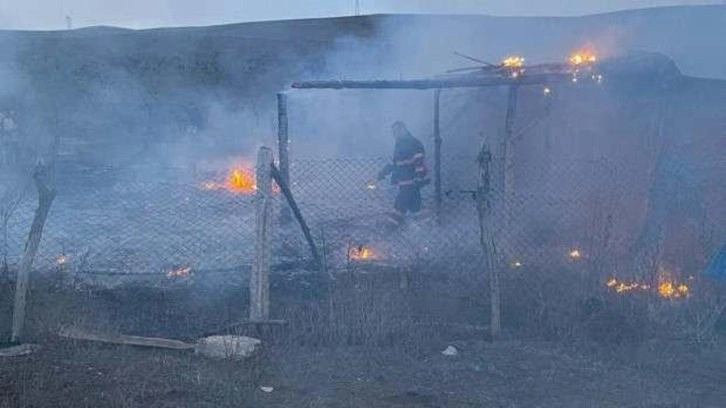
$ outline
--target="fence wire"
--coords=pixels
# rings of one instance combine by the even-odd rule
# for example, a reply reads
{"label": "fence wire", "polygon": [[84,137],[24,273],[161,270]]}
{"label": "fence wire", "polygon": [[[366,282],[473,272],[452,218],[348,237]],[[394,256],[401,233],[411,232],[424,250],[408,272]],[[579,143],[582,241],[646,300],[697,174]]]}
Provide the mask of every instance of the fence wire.
{"label": "fence wire", "polygon": [[[631,273],[636,255],[654,246],[671,253],[672,262],[689,274],[706,262],[710,254],[725,238],[726,213],[721,201],[726,194],[717,174],[725,174],[721,160],[705,162],[687,170],[692,180],[674,186],[681,193],[654,194],[651,188],[658,185],[649,174],[634,172],[628,165],[600,160],[520,164],[515,170],[511,192],[494,191],[490,194],[499,207],[495,213],[498,256],[510,269],[529,270],[565,267],[593,269],[604,275]],[[118,174],[68,174],[59,180],[58,193],[46,225],[34,268],[43,271],[68,271],[78,278],[111,281],[129,277],[153,276],[163,279],[209,274],[224,274],[226,279],[245,280],[254,253],[254,190],[234,191],[225,186],[227,174],[181,174],[169,169]],[[291,189],[329,270],[379,264],[410,269],[425,267],[453,273],[484,273],[476,202],[477,162],[471,155],[443,159],[441,205],[437,207],[432,184],[422,190],[424,210],[408,217],[403,225],[393,229],[389,220],[398,188],[385,181],[376,181],[376,174],[387,163],[384,158],[296,160],[291,166]],[[286,204],[279,192],[275,194],[274,267],[303,268],[312,257],[299,227],[280,216]],[[2,238],[2,255],[10,270],[18,266],[32,220],[36,200],[30,193],[9,216]],[[253,169],[245,168],[246,175],[254,177]],[[669,172],[666,181],[679,179]],[[687,255],[682,248],[693,247]],[[685,257],[696,259],[689,265]]]}

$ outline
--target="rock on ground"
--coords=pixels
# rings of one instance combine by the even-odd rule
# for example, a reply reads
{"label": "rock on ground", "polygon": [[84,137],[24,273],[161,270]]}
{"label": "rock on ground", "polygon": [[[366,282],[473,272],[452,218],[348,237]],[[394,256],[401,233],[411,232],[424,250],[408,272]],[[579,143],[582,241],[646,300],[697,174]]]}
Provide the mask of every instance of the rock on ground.
{"label": "rock on ground", "polygon": [[212,358],[233,359],[238,359],[247,358],[251,356],[258,350],[261,345],[261,340],[244,336],[236,336],[229,335],[225,336],[213,336],[204,338],[199,340],[195,348],[195,352]]}

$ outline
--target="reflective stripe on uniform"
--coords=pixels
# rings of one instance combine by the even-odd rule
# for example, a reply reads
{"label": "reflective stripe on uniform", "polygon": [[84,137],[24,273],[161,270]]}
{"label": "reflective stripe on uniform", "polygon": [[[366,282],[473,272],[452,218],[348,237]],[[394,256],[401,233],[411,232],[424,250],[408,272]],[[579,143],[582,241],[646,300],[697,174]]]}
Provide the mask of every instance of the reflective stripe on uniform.
{"label": "reflective stripe on uniform", "polygon": [[399,166],[407,165],[412,164],[418,160],[424,158],[424,154],[420,153],[417,153],[409,159],[399,160],[395,161],[395,164]]}

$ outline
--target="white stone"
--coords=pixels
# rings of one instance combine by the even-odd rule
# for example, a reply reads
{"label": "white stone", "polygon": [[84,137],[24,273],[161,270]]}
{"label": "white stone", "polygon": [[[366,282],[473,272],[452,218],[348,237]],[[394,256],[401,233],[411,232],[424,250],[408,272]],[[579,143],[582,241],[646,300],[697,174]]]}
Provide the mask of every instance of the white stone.
{"label": "white stone", "polygon": [[273,387],[265,386],[261,386],[260,388],[263,392],[267,393],[271,393],[274,389]]}
{"label": "white stone", "polygon": [[234,336],[229,335],[225,336],[212,336],[201,339],[196,343],[195,352],[212,358],[233,359],[240,359],[252,356],[258,349],[261,345],[261,340],[244,336]]}
{"label": "white stone", "polygon": [[448,346],[443,352],[442,350],[442,354],[446,356],[455,356],[458,354],[458,350],[453,346]]}

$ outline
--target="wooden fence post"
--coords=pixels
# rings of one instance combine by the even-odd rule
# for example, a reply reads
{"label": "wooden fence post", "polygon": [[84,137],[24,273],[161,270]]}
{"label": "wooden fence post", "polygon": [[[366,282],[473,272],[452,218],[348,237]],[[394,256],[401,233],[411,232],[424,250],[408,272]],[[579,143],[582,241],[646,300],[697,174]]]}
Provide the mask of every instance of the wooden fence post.
{"label": "wooden fence post", "polygon": [[255,197],[255,250],[250,278],[250,322],[260,322],[269,320],[269,279],[271,264],[272,218],[272,204],[273,206],[271,183],[271,171],[273,163],[273,154],[269,148],[261,147],[258,153],[256,172],[256,181],[257,189]]}
{"label": "wooden fence post", "polygon": [[34,176],[35,181],[38,192],[38,207],[36,210],[17,276],[13,314],[11,341],[15,342],[20,341],[24,329],[27,289],[28,287],[32,263],[37,252],[41,239],[46,219],[56,194],[55,189],[49,185],[49,170],[48,166],[41,165],[36,170]]}
{"label": "wooden fence post", "polygon": [[287,95],[283,93],[277,93],[278,107],[278,148],[279,168],[280,174],[284,182],[289,185],[289,147],[288,124],[287,101]]}
{"label": "wooden fence post", "polygon": [[441,146],[442,142],[440,132],[440,103],[441,89],[436,89],[434,95],[434,156],[435,160],[434,165],[434,183],[435,193],[436,211],[437,219],[440,217],[442,201],[441,166]]}
{"label": "wooden fence post", "polygon": [[518,92],[518,85],[514,84],[509,86],[508,100],[505,123],[505,129],[504,136],[501,142],[501,152],[503,163],[501,186],[501,192],[503,193],[505,202],[514,192],[514,126],[517,108]]}
{"label": "wooden fence post", "polygon": [[[289,142],[288,121],[287,102],[287,95],[281,92],[277,94],[278,110],[278,148],[279,170],[280,176],[284,184],[290,186]],[[281,214],[281,223],[288,224],[291,220],[290,209],[283,206]]]}
{"label": "wooden fence post", "polygon": [[499,260],[498,262],[494,235],[492,211],[491,192],[491,162],[492,156],[488,147],[485,143],[481,149],[478,157],[479,171],[477,194],[477,209],[479,218],[480,232],[480,241],[485,257],[485,266],[489,275],[490,303],[490,328],[492,340],[496,340],[501,335],[501,305]]}

